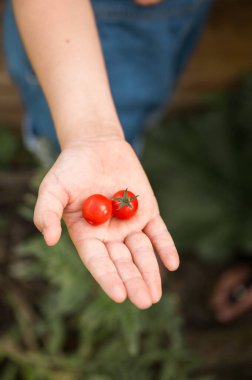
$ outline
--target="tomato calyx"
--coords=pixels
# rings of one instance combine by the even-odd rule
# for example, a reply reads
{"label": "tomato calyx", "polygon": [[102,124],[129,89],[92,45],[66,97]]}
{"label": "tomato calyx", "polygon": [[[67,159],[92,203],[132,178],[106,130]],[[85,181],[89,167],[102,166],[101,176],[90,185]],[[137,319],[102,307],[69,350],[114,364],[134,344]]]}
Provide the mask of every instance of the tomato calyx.
{"label": "tomato calyx", "polygon": [[114,200],[120,203],[118,209],[117,207],[117,211],[126,206],[132,209],[134,207],[131,205],[131,201],[137,198],[140,195],[136,195],[129,197],[128,194],[128,189],[126,188],[124,192],[123,197],[115,197],[111,199]]}

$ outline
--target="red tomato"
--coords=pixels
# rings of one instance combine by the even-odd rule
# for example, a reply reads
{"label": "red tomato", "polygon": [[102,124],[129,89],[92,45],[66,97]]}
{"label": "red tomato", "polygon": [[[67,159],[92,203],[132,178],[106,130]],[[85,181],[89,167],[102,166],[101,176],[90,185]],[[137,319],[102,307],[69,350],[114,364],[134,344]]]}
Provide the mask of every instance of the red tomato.
{"label": "red tomato", "polygon": [[94,194],[90,196],[83,202],[82,210],[82,214],[84,218],[85,218],[87,222],[93,225],[97,225],[102,224],[109,220],[112,215],[112,205],[111,200],[104,196],[100,194]]}
{"label": "red tomato", "polygon": [[137,196],[139,195],[136,196],[131,192],[126,189],[127,190],[121,190],[115,193],[112,198],[112,202],[113,214],[116,218],[121,219],[128,219],[132,217],[136,214],[138,207],[138,203]]}

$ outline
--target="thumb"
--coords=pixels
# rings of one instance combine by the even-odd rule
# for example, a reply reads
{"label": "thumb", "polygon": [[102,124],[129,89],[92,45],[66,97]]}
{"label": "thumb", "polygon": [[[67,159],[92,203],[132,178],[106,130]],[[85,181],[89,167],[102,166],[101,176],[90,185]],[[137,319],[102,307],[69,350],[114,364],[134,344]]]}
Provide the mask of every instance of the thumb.
{"label": "thumb", "polygon": [[63,211],[67,203],[67,196],[64,191],[60,185],[49,181],[45,178],[41,184],[39,189],[37,202],[36,203],[34,213],[34,224],[43,235],[47,245],[52,246],[56,244],[59,240],[61,235],[61,220],[63,213]]}

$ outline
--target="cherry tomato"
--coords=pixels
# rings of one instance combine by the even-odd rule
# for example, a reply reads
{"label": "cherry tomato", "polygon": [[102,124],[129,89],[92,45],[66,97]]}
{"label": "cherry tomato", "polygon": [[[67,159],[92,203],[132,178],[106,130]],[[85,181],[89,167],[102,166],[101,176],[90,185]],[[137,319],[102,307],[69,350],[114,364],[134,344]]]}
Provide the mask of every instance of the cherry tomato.
{"label": "cherry tomato", "polygon": [[112,205],[111,200],[104,196],[100,194],[94,194],[90,196],[83,202],[82,210],[82,214],[84,218],[85,218],[87,222],[93,225],[99,225],[104,223],[109,220],[112,215]]}
{"label": "cherry tomato", "polygon": [[130,190],[129,192],[127,188],[126,190],[121,190],[115,193],[112,198],[112,205],[113,211],[112,211],[114,216],[119,219],[128,219],[132,217],[136,214],[138,207],[138,199],[137,201],[138,194],[136,197]]}

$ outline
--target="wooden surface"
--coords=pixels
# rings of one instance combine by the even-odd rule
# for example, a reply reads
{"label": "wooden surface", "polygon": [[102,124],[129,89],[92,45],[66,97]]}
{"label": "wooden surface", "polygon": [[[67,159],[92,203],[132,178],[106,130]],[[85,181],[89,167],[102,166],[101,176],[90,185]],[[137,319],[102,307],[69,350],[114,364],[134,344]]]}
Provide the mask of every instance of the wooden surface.
{"label": "wooden surface", "polygon": [[237,81],[243,75],[247,72],[252,70],[252,0],[216,0],[213,8],[210,14],[207,25],[199,44],[181,80],[175,95],[174,101],[174,105],[179,106],[189,106],[198,103],[203,94],[212,90],[227,88]]}
{"label": "wooden surface", "polygon": [[[203,93],[213,90],[225,88],[231,85],[235,82],[246,72],[252,69],[252,0],[216,0],[214,6],[210,15],[208,23],[199,45],[180,82],[174,98],[173,104],[174,108],[194,105],[198,103]],[[0,58],[0,125],[5,125],[9,127],[18,128],[20,124],[22,110],[17,93],[6,72],[3,58],[1,53]],[[0,14],[2,14],[3,6],[3,2],[0,0]]]}

